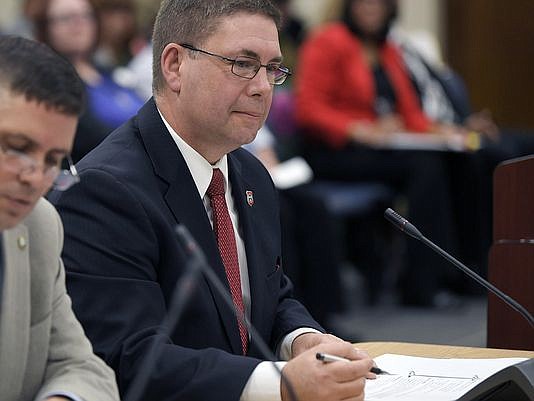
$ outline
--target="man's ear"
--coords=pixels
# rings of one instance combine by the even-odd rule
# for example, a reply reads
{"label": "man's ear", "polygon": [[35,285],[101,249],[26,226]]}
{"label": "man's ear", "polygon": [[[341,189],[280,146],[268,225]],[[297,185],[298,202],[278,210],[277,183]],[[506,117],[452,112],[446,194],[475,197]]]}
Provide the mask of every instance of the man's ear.
{"label": "man's ear", "polygon": [[170,43],[165,46],[160,59],[162,75],[168,87],[174,92],[179,93],[181,85],[180,67],[181,67],[183,60],[186,55],[186,50],[177,44],[175,43]]}

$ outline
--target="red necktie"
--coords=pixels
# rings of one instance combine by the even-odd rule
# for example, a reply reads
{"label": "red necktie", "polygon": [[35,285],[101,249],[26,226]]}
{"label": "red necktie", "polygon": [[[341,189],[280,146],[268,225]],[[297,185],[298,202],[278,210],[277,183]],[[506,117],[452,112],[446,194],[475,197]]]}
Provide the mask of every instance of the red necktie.
{"label": "red necktie", "polygon": [[[233,227],[228,210],[225,198],[224,177],[222,173],[219,169],[213,169],[212,179],[207,191],[210,201],[213,214],[213,227],[217,241],[221,257],[224,265],[230,288],[233,301],[238,310],[244,313],[244,307],[242,297],[237,249]],[[243,354],[246,354],[248,346],[248,336],[246,328],[238,318],[238,326],[242,344]]]}

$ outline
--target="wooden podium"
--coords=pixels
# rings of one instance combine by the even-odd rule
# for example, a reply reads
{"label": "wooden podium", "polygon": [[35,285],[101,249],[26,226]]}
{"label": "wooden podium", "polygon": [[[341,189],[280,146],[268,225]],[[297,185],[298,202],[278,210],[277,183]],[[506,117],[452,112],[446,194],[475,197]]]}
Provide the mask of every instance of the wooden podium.
{"label": "wooden podium", "polygon": [[[534,155],[502,162],[496,169],[494,174],[493,241],[489,256],[488,278],[490,282],[524,306],[530,313],[534,313]],[[521,315],[507,305],[493,294],[489,294],[488,305],[487,346],[493,348],[534,350],[534,330]]]}

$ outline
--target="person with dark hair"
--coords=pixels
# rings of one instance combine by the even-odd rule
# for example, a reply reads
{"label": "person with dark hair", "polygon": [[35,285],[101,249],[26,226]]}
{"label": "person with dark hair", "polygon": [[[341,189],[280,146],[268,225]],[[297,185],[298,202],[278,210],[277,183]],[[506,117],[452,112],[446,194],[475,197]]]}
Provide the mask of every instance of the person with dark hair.
{"label": "person with dark hair", "polygon": [[138,32],[138,28],[136,18],[136,7],[133,0],[93,0],[94,2],[99,21],[99,41],[95,56],[96,64],[110,71],[119,66],[124,66],[131,60],[134,55],[134,43]]}
{"label": "person with dark hair", "polygon": [[75,162],[79,160],[112,131],[136,113],[143,104],[143,100],[132,90],[118,84],[113,78],[110,72],[96,65],[93,59],[94,53],[98,43],[99,25],[98,16],[92,0],[28,0],[33,2],[32,14],[29,16],[34,25],[36,39],[48,45],[69,60],[74,66],[85,84],[88,101],[87,111],[81,117],[75,138],[72,155]]}
{"label": "person with dark hair", "polygon": [[[291,400],[290,387],[299,400],[362,400],[365,380],[373,363],[368,356],[341,339],[326,334],[292,294],[292,285],[284,273],[277,194],[268,172],[256,158],[239,146],[251,142],[266,119],[271,103],[274,85],[282,84],[291,73],[283,64],[278,38],[279,13],[269,0],[163,0],[154,27],[153,96],[132,120],[111,134],[77,166],[83,181],[67,193],[54,192],[51,196],[64,220],[66,235],[64,255],[68,273],[67,281],[74,307],[98,354],[116,370],[121,393],[129,393],[153,348],[160,349],[141,398],[157,401],[266,400]],[[188,271],[188,256],[175,235],[176,224],[186,225],[204,252],[208,263],[225,287],[235,306],[230,308],[211,282],[202,273],[175,329],[168,334],[162,324],[179,278]],[[288,363],[280,362],[285,381],[257,345],[262,341]],[[316,352],[331,352],[352,360],[348,363],[323,364],[316,359]],[[262,338],[255,337],[236,316],[236,310],[245,314]]]}
{"label": "person with dark hair", "polygon": [[[451,250],[455,248],[455,233],[452,223],[452,206],[447,169],[443,155],[438,152],[394,150],[385,149],[391,134],[395,132],[434,132],[456,137],[460,134],[451,127],[434,123],[426,117],[421,109],[413,86],[398,49],[387,38],[389,27],[396,15],[397,7],[395,0],[345,0],[341,20],[327,25],[314,32],[302,46],[299,61],[299,74],[296,80],[296,117],[300,130],[305,134],[307,158],[317,178],[351,181],[369,181],[386,183],[403,195],[407,201],[409,219],[431,238],[446,249]],[[406,305],[425,306],[438,306],[451,269],[428,249],[415,241],[408,241],[406,267],[401,278],[400,300]]]}
{"label": "person with dark hair", "polygon": [[[62,225],[56,211],[42,196],[52,187],[58,190],[66,190],[79,180],[69,155],[79,114],[83,108],[83,85],[72,66],[46,46],[26,39],[2,35],[0,42],[0,295],[0,392],[2,401],[92,401],[114,401],[119,399],[113,371],[93,354],[91,346],[73,312],[65,287],[65,272],[60,256],[63,239]],[[71,169],[61,171],[60,167],[64,159]]]}

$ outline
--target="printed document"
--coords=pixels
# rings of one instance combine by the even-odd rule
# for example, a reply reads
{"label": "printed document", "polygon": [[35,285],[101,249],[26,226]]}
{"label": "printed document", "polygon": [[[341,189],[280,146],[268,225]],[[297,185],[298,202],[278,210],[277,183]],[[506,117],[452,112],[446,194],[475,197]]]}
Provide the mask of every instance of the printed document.
{"label": "printed document", "polygon": [[373,359],[379,368],[391,374],[389,375],[381,374],[374,380],[367,380],[365,390],[365,401],[372,401],[452,401],[456,400],[473,388],[492,375],[509,366],[525,361],[527,358],[468,359],[445,359],[416,357],[393,354],[386,354]]}

